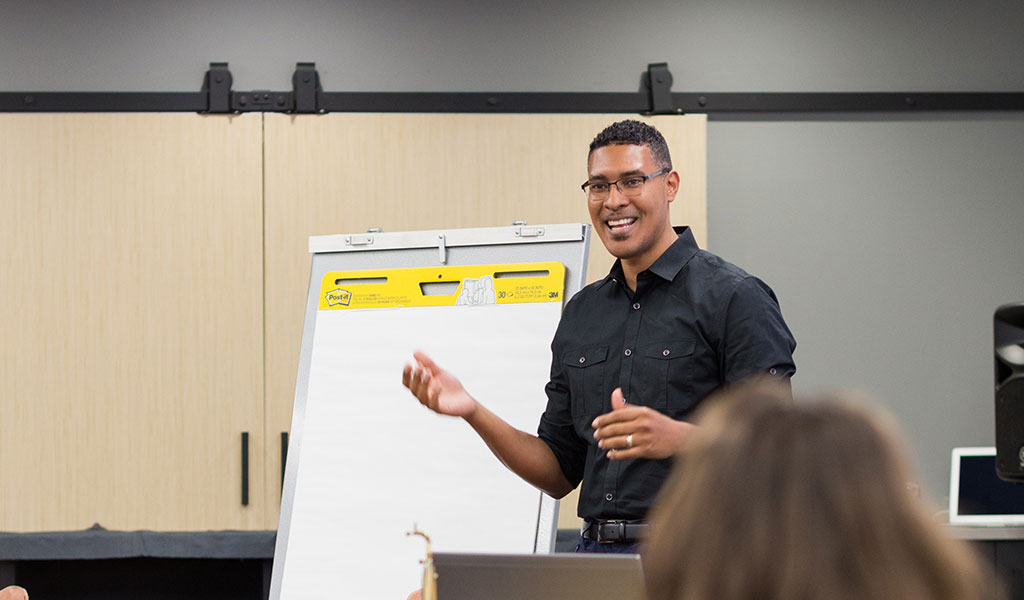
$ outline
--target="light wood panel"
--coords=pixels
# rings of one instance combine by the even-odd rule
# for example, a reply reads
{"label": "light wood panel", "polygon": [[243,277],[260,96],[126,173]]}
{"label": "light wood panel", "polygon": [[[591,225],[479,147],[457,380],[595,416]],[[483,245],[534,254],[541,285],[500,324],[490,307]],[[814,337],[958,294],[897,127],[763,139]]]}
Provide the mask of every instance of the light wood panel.
{"label": "light wood panel", "polygon": [[[267,438],[289,429],[310,263],[307,240],[312,235],[359,232],[375,226],[391,231],[510,225],[515,219],[539,223],[590,222],[585,197],[578,185],[586,179],[587,148],[595,134],[622,115],[518,115],[334,114],[322,116],[275,115],[265,117],[266,171],[266,313]],[[682,187],[672,210],[674,223],[691,225],[700,244],[706,239],[706,117],[699,115],[646,118],[667,136],[676,169],[682,174]],[[280,460],[267,459],[268,527],[275,527],[280,491]],[[588,281],[604,276],[613,260],[594,236],[589,262]],[[563,502],[561,527],[575,527],[575,496]],[[486,402],[486,390],[476,391]]]}
{"label": "light wood panel", "polygon": [[[0,476],[0,531],[79,530],[97,522],[110,529],[198,530],[262,528],[266,520],[262,469],[263,413],[261,115],[206,117],[188,114],[130,114],[10,115],[0,115]],[[240,432],[251,432],[251,496],[248,508],[240,505]]]}

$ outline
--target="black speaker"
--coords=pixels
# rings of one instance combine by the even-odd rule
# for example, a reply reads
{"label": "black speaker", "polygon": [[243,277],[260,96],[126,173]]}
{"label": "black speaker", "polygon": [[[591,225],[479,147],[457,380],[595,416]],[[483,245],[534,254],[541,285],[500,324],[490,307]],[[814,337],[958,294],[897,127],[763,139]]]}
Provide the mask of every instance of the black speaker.
{"label": "black speaker", "polygon": [[994,316],[995,403],[996,433],[996,470],[999,477],[1007,481],[1024,482],[1024,303],[1002,305],[996,310]]}

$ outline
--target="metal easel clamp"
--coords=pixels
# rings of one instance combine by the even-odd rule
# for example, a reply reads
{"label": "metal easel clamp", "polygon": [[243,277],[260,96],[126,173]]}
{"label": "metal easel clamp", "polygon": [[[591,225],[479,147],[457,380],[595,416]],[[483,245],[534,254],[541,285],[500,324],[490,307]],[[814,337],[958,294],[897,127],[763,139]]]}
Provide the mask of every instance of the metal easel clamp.
{"label": "metal easel clamp", "polygon": [[540,237],[544,235],[544,228],[540,227],[516,226],[513,231],[515,236],[520,237]]}
{"label": "metal easel clamp", "polygon": [[364,246],[373,244],[373,235],[362,234],[360,235],[353,235],[345,236],[344,240],[346,245],[351,246]]}

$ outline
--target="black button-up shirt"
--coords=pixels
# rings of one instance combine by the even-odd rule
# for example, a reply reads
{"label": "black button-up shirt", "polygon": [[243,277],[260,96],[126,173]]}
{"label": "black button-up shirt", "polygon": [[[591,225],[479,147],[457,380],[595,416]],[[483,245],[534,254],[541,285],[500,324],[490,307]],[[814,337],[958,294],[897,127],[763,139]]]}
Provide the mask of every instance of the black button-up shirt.
{"label": "black button-up shirt", "polygon": [[582,518],[643,519],[671,468],[672,460],[609,460],[593,438],[592,419],[611,410],[610,395],[619,386],[629,404],[649,406],[677,420],[688,420],[699,403],[719,386],[760,372],[788,376],[796,372],[792,354],[797,344],[783,319],[774,292],[760,280],[716,256],[698,248],[690,229],[681,227],[678,240],[646,270],[638,274],[636,292],[630,291],[618,260],[607,277],[584,288],[567,303],[551,346],[553,356],[546,409],[541,418],[537,435],[551,447],[568,481],[575,486],[583,480],[578,513]]}

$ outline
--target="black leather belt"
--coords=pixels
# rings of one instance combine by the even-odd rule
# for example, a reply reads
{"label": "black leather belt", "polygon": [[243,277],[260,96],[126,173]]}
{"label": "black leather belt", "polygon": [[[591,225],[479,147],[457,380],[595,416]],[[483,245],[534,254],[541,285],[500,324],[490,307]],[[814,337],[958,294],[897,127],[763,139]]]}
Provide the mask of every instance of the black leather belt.
{"label": "black leather belt", "polygon": [[635,542],[647,538],[649,525],[645,521],[615,520],[585,520],[580,533],[584,538],[601,543],[626,542]]}

